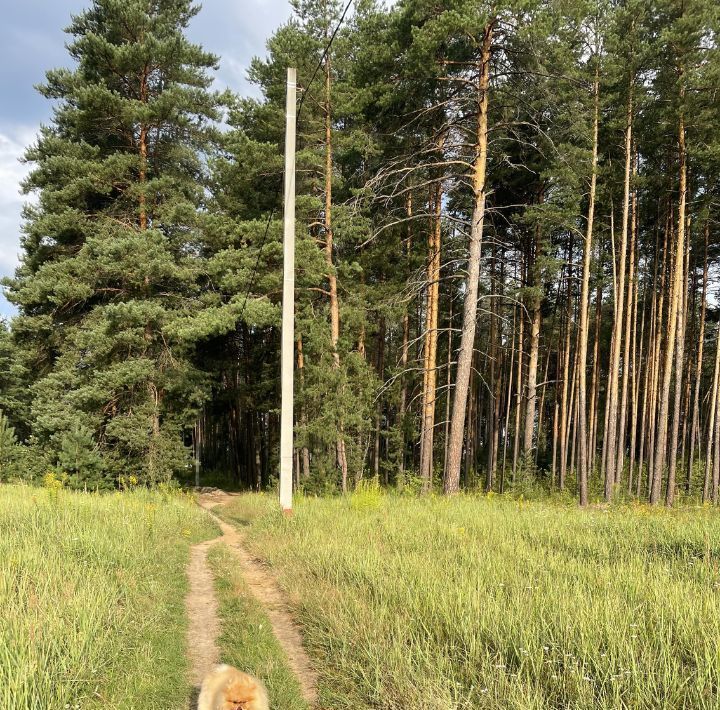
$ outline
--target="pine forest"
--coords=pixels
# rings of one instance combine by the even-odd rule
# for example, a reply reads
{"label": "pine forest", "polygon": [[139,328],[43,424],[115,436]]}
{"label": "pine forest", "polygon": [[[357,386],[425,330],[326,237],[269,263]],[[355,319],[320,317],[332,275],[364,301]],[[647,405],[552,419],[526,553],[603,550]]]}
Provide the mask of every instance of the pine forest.
{"label": "pine forest", "polygon": [[363,480],[419,494],[465,490],[574,498],[579,504],[632,499],[670,506],[680,500],[717,504],[720,492],[720,6],[710,0],[401,0],[389,8],[374,0],[293,0],[294,16],[267,41],[267,55],[252,62],[253,97],[215,88],[212,77],[220,59],[187,39],[186,28],[200,9],[188,0],[94,0],[68,27],[69,68],[50,70],[39,90],[54,110],[29,149],[21,266],[4,287],[18,314],[0,328],[0,471],[3,477],[38,478],[55,469],[75,488],[117,488],[129,477],[144,484],[193,479],[265,491],[278,482],[285,69],[298,69],[294,487],[309,494],[352,492]]}

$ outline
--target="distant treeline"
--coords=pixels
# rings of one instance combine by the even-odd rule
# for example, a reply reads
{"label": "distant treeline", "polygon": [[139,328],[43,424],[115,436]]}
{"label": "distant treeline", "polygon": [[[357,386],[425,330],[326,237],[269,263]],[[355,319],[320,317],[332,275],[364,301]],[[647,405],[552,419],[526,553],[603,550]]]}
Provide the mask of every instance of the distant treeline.
{"label": "distant treeline", "polygon": [[212,90],[212,73],[219,60],[185,38],[185,28],[199,9],[188,0],[95,0],[68,27],[74,68],[50,71],[40,91],[55,104],[53,118],[26,155],[33,167],[24,187],[38,198],[26,208],[22,264],[5,286],[19,313],[0,333],[0,467],[28,478],[58,468],[77,485],[114,485],[127,474],[149,484],[194,471],[259,489],[272,485],[278,460],[283,134],[286,66],[298,67],[303,110],[298,125],[296,328],[296,481],[308,491],[347,490],[364,477],[411,488],[568,489],[584,503],[593,497],[633,496],[671,503],[680,494],[717,502],[720,477],[720,363],[717,279],[720,166],[720,6],[713,0],[402,0],[389,9],[372,0],[360,0],[341,23],[345,1],[294,0],[295,17],[269,38],[267,58],[254,60],[249,71],[261,100]]}

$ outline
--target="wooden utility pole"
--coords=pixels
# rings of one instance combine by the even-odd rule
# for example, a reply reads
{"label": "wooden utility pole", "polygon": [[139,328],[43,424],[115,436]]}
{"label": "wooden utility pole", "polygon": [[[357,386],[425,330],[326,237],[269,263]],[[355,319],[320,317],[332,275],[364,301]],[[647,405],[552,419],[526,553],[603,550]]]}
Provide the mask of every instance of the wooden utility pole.
{"label": "wooden utility pole", "polygon": [[294,351],[294,272],[295,250],[295,161],[296,139],[296,69],[288,67],[287,74],[285,158],[284,203],[283,273],[282,325],[281,336],[281,425],[280,448],[280,505],[282,510],[288,513],[292,511],[293,433],[293,405],[294,389],[293,385]]}

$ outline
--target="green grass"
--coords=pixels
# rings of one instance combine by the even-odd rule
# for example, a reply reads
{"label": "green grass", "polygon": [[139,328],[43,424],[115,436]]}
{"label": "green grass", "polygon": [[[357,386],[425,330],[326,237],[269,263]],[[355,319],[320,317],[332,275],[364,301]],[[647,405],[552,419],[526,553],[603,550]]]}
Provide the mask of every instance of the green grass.
{"label": "green grass", "polygon": [[277,514],[274,497],[250,495],[238,499],[222,513],[229,519],[247,525],[246,534],[254,553],[267,559],[295,605],[308,647],[320,670],[322,708],[450,709],[455,708],[539,709],[556,708],[720,708],[720,519],[714,510],[653,511],[641,506],[584,511],[575,508],[477,497],[415,499],[364,494],[346,499],[301,499],[291,520]]}
{"label": "green grass", "polygon": [[263,680],[269,692],[271,707],[280,710],[308,710],[308,706],[302,698],[298,684],[287,664],[287,659],[273,634],[268,618],[245,584],[238,566],[237,558],[221,543],[212,547],[209,554],[209,561],[215,577],[223,629],[219,641],[221,648],[221,660]]}
{"label": "green grass", "polygon": [[212,523],[185,495],[142,492],[103,495],[0,485],[0,710],[51,710],[67,708],[108,708],[132,710],[172,710],[185,707],[189,690],[185,652],[185,567],[190,543],[217,534]]}

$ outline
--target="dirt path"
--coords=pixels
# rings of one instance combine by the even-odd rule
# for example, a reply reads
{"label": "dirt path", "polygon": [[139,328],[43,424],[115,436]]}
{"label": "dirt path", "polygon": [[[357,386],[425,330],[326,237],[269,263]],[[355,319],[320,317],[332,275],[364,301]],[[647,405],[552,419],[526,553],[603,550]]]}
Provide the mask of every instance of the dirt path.
{"label": "dirt path", "polygon": [[[220,632],[220,625],[217,600],[215,594],[213,576],[207,561],[208,548],[216,541],[212,540],[195,545],[191,549],[190,562],[187,569],[189,588],[186,598],[186,608],[189,621],[187,636],[187,646],[191,670],[191,680],[194,690],[193,704],[196,699],[203,678],[220,659],[220,652],[216,642]],[[191,703],[191,709],[196,706]]]}
{"label": "dirt path", "polygon": [[216,641],[220,632],[217,602],[214,591],[213,578],[207,562],[207,549],[216,542],[223,542],[237,557],[249,589],[263,607],[270,621],[274,633],[288,659],[288,664],[296,676],[304,699],[313,707],[317,701],[317,678],[309,658],[302,645],[302,639],[298,628],[290,614],[282,593],[275,581],[262,564],[250,555],[243,545],[242,535],[237,529],[220,519],[212,512],[213,508],[227,503],[234,496],[221,491],[200,493],[198,502],[213,518],[222,529],[222,536],[193,546],[188,571],[190,587],[186,602],[190,623],[188,631],[188,646],[191,663],[193,683],[198,685],[206,673],[219,659],[219,651]]}

